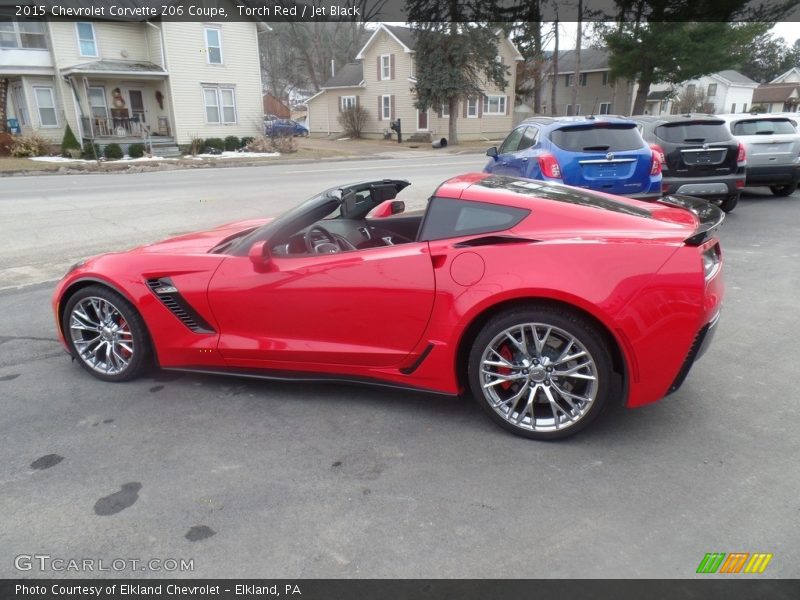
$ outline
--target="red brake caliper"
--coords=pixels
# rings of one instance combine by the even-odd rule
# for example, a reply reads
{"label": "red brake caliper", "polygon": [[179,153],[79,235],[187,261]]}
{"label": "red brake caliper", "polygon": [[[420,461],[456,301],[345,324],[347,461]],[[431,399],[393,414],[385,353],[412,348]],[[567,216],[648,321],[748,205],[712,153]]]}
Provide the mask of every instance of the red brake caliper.
{"label": "red brake caliper", "polygon": [[[500,355],[509,362],[513,362],[513,356],[507,345],[503,345],[499,352]],[[512,372],[510,368],[506,367],[498,367],[498,373],[504,375],[508,375]],[[504,390],[507,390],[511,387],[512,383],[511,381],[506,381],[498,385]]]}

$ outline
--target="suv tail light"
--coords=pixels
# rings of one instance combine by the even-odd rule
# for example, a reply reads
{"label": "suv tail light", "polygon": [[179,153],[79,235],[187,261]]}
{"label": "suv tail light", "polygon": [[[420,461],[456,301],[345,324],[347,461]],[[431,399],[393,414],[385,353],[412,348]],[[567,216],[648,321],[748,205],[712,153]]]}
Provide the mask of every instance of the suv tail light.
{"label": "suv tail light", "polygon": [[656,157],[658,158],[659,162],[662,166],[666,164],[665,155],[663,149],[657,144],[650,144],[650,147]]}
{"label": "suv tail light", "polygon": [[745,146],[740,142],[738,146],[738,150],[737,159],[738,166],[744,166],[746,163],[746,155]]}
{"label": "suv tail light", "polygon": [[657,153],[653,152],[652,154],[650,175],[653,176],[658,175],[662,173],[662,164]]}
{"label": "suv tail light", "polygon": [[543,154],[538,157],[538,162],[543,175],[547,177],[561,179],[561,173],[559,164],[556,158],[551,154]]}

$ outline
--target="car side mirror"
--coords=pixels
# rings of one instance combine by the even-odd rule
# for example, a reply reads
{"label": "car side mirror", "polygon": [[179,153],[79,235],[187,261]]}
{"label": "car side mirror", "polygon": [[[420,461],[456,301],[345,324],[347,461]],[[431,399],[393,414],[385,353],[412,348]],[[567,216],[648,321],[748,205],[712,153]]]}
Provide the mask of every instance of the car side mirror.
{"label": "car side mirror", "polygon": [[405,203],[401,200],[385,200],[371,211],[368,216],[371,218],[384,218],[404,212],[405,208]]}
{"label": "car side mirror", "polygon": [[498,156],[498,152],[497,147],[491,147],[486,151],[486,155],[496,160]]}
{"label": "car side mirror", "polygon": [[266,241],[262,240],[253,244],[250,249],[248,255],[251,262],[254,266],[256,271],[261,272],[265,272],[269,270],[272,260],[269,247]]}

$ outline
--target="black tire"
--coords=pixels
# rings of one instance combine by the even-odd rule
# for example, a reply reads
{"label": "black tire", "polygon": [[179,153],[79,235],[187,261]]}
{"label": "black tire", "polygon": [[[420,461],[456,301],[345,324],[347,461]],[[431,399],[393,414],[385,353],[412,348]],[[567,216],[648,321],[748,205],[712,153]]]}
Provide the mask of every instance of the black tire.
{"label": "black tire", "polygon": [[726,213],[732,212],[737,205],[739,200],[739,195],[729,196],[722,200],[720,204],[720,208]]}
{"label": "black tire", "polygon": [[778,185],[770,186],[770,190],[773,195],[780,197],[784,197],[792,195],[798,187],[797,182],[792,184]]}
{"label": "black tire", "polygon": [[[605,339],[595,324],[585,317],[566,308],[541,306],[508,310],[492,318],[482,329],[472,344],[468,365],[468,380],[473,396],[490,417],[502,427],[520,436],[538,440],[562,439],[577,433],[592,423],[602,411],[613,389],[612,363]],[[551,328],[540,351],[530,354],[531,331],[526,338],[527,353],[507,341],[504,349],[505,331],[536,324],[537,336]],[[586,359],[557,362],[566,347],[568,357],[573,355],[567,346],[570,337],[579,351],[585,352]],[[495,366],[482,367],[489,358],[496,363],[511,362],[515,369]],[[592,367],[579,368],[582,360],[588,360]],[[512,376],[517,379],[512,383],[503,380]],[[507,358],[492,358],[505,352]],[[511,404],[501,403],[504,395]],[[564,396],[563,391],[571,394],[571,400]],[[564,371],[576,371],[568,376]],[[547,426],[548,419],[552,420],[551,426]],[[517,401],[510,400],[520,394]]]}
{"label": "black tire", "polygon": [[[144,321],[133,305],[120,294],[102,285],[93,285],[81,289],[71,296],[65,306],[62,319],[62,330],[72,355],[79,364],[94,376],[104,381],[113,382],[127,381],[140,375],[150,366],[152,354],[149,337]],[[92,326],[94,322],[104,321],[104,313],[109,326],[96,329],[84,329],[79,325]],[[91,338],[96,332],[102,339],[95,344]],[[96,309],[94,305],[111,307],[105,312]],[[100,362],[100,354],[105,354],[105,361]],[[73,322],[79,326],[73,328]],[[79,318],[77,311],[82,311]]]}

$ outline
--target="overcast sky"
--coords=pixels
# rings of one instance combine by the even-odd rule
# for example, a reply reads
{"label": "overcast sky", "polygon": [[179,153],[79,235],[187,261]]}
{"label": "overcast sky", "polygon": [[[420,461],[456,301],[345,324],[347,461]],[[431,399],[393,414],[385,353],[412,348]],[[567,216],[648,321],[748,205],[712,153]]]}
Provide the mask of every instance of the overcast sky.
{"label": "overcast sky", "polygon": [[[772,30],[774,37],[783,37],[791,46],[800,36],[800,27],[798,23],[794,22],[782,22],[775,25]],[[577,34],[577,23],[572,23],[566,22],[561,24],[559,36],[559,45],[561,49],[567,49],[574,48]],[[551,40],[545,49],[552,50],[554,46]],[[587,47],[591,41],[585,38],[583,47]],[[586,27],[584,27],[584,37],[586,33]]]}

